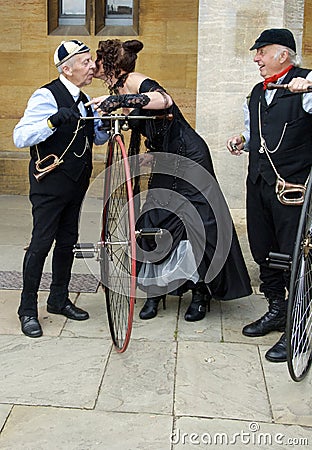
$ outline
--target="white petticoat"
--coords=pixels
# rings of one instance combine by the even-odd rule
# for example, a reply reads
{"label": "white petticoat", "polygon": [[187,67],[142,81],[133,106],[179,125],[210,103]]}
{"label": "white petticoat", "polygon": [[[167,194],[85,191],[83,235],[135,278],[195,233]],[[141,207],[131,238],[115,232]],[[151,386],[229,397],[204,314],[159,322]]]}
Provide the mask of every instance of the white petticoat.
{"label": "white petticoat", "polygon": [[155,264],[148,262],[143,263],[138,274],[138,283],[142,286],[159,286],[164,287],[168,286],[171,282],[179,280],[191,281],[195,283],[200,279],[197,271],[197,267],[191,245],[188,240],[182,240],[177,247],[163,263]]}

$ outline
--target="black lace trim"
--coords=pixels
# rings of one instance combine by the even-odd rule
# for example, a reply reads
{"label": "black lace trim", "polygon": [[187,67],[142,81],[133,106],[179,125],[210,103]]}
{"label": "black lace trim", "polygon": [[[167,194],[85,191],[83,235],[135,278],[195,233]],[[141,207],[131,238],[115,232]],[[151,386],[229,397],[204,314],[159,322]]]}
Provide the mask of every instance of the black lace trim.
{"label": "black lace trim", "polygon": [[114,94],[118,95],[119,93],[119,88],[125,87],[124,86],[124,85],[129,74],[130,73],[125,73],[118,77],[117,81],[115,83],[109,90],[110,90],[110,94]]}
{"label": "black lace trim", "polygon": [[146,106],[150,102],[150,98],[144,94],[124,94],[122,95],[112,95],[106,98],[99,106],[102,111],[108,114],[117,109],[121,107],[132,108]]}

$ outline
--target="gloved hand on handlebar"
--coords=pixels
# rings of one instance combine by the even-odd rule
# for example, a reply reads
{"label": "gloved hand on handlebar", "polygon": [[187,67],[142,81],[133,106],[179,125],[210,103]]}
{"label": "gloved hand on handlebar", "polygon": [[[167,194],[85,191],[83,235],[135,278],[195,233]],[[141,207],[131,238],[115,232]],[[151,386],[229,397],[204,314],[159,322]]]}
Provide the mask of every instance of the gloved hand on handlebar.
{"label": "gloved hand on handlebar", "polygon": [[63,124],[68,123],[72,123],[76,121],[80,118],[80,114],[76,111],[70,108],[65,107],[61,107],[58,111],[58,112],[48,118],[53,126],[53,127],[57,127]]}
{"label": "gloved hand on handlebar", "polygon": [[113,111],[121,107],[132,108],[136,108],[146,106],[150,102],[150,98],[144,94],[122,94],[120,95],[112,95],[107,97],[99,106],[100,109],[107,114],[109,114]]}

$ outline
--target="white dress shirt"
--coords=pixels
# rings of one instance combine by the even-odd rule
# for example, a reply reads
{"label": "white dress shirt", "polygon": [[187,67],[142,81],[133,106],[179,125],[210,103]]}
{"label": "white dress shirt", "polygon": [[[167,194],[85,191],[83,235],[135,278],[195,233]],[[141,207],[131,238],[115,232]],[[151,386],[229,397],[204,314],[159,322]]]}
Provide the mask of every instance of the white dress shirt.
{"label": "white dress shirt", "polygon": [[[29,100],[23,116],[15,127],[13,133],[13,140],[16,147],[21,148],[32,146],[44,141],[54,133],[55,129],[50,129],[47,123],[47,119],[58,111],[58,107],[55,99],[51,91],[46,88],[38,88],[32,95]],[[102,123],[100,119],[94,121],[94,128],[95,134],[94,145],[102,145],[108,140],[109,136],[107,132],[99,129]],[[80,89],[68,80],[61,74],[59,78],[73,97],[75,102],[78,98],[80,93]],[[82,116],[86,116],[86,109],[81,101],[78,106]],[[99,117],[98,113],[94,110],[94,116]],[[87,96],[88,100],[91,97]]]}
{"label": "white dress shirt", "polygon": [[[242,134],[245,138],[246,141],[244,146],[244,150],[248,152],[248,145],[250,138],[250,120],[248,104],[248,100],[247,98],[243,105],[244,121],[245,129]],[[307,113],[312,114],[312,93],[302,93],[302,104],[303,108]],[[268,105],[271,103],[276,92],[276,89],[272,90],[266,89],[265,94],[265,98]],[[287,75],[283,75],[282,77],[277,80],[276,84],[281,84],[286,76]],[[312,71],[310,71],[305,79],[312,81]]]}

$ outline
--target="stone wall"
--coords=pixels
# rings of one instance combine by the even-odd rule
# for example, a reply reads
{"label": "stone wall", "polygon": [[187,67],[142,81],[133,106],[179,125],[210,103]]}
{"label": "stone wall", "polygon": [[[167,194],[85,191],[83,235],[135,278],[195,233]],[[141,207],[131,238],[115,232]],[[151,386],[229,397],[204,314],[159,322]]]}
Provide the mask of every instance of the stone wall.
{"label": "stone wall", "polygon": [[[144,48],[139,55],[137,69],[160,82],[173,96],[191,123],[195,126],[196,79],[198,8],[198,0],[187,1],[175,0],[140,0],[139,36],[94,36],[94,22],[91,18],[90,35],[72,36],[48,35],[47,10],[48,1],[36,0],[15,0],[11,2],[7,0],[0,0],[0,37],[1,41],[0,58],[0,170],[0,193],[25,194],[28,190],[28,179],[27,170],[29,158],[28,149],[24,151],[15,148],[12,139],[12,131],[24,111],[28,99],[34,90],[59,75],[53,65],[53,54],[55,49],[63,39],[80,38],[95,52],[99,40],[117,37],[124,39],[138,38],[144,42]],[[95,79],[91,85],[84,90],[92,96],[96,96],[107,92],[101,81]],[[106,146],[95,149],[95,176],[103,167],[103,158]],[[94,6],[96,0],[87,0]]]}

